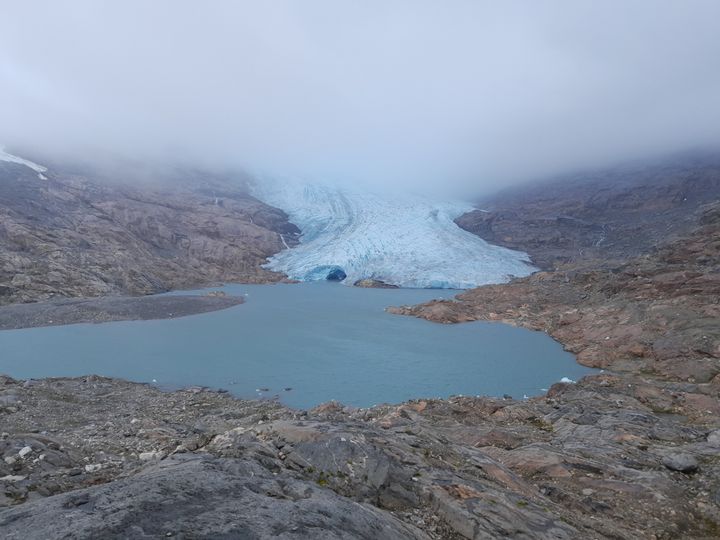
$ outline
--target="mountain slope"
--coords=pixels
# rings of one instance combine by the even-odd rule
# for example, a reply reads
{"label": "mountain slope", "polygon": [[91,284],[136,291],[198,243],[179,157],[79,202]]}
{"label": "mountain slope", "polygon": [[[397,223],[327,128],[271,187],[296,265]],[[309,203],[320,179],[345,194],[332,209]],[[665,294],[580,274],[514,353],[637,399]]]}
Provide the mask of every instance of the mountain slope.
{"label": "mountain slope", "polygon": [[661,162],[629,165],[569,176],[510,189],[479,201],[478,208],[456,219],[458,225],[492,243],[527,252],[537,266],[547,270],[568,263],[572,264],[603,260],[621,261],[641,253],[646,253],[670,239],[690,232],[695,225],[695,211],[702,205],[720,199],[720,154],[700,154],[693,156],[680,156]]}
{"label": "mountain slope", "polygon": [[0,160],[0,304],[32,301],[60,296],[77,297],[122,294],[144,294],[223,281],[267,282],[280,280],[283,276],[261,268],[267,258],[281,249],[298,232],[284,213],[251,197],[238,180],[200,171],[182,170],[168,171],[162,180],[151,183],[124,183],[118,179],[98,181],[93,173],[77,173],[54,167],[42,173],[22,162]]}

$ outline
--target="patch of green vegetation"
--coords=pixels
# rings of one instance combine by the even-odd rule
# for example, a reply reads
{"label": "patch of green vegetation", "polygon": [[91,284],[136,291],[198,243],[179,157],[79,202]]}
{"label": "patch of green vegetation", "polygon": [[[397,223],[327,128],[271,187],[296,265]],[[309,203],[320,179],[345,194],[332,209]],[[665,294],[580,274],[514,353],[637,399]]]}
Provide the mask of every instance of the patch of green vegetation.
{"label": "patch of green vegetation", "polygon": [[714,538],[720,538],[720,524],[709,518],[705,517],[704,516],[703,521],[704,529],[709,533],[709,537]]}
{"label": "patch of green vegetation", "polygon": [[547,432],[554,432],[554,426],[550,423],[541,418],[536,417],[532,417],[527,421],[532,425],[538,429]]}
{"label": "patch of green vegetation", "polygon": [[322,487],[323,487],[327,486],[328,482],[328,480],[324,472],[322,471],[321,471],[316,482],[318,482],[316,483]]}
{"label": "patch of green vegetation", "polygon": [[648,404],[649,407],[653,413],[658,414],[677,414],[678,412],[676,408],[671,406],[672,407],[665,407],[655,406],[652,404]]}

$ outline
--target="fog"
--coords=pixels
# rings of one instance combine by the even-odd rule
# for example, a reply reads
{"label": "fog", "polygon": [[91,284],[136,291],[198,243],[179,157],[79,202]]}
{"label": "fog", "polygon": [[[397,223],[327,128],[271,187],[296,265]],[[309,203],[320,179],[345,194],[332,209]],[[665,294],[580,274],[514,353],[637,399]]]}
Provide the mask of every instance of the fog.
{"label": "fog", "polygon": [[410,188],[437,188],[477,192],[578,167],[590,167],[696,147],[720,147],[720,3],[715,0],[519,1],[342,1],[338,0],[252,1],[122,0],[117,2],[2,0],[0,4],[0,144],[63,158],[99,160],[110,156],[159,161],[181,160],[205,166],[242,167],[277,174]]}

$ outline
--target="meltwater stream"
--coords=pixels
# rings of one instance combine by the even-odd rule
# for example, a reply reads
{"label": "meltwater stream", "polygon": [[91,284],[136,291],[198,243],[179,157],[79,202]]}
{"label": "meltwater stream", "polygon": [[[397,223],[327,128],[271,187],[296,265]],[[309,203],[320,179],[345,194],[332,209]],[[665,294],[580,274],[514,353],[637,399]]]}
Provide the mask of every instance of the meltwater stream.
{"label": "meltwater stream", "polygon": [[444,325],[383,312],[386,306],[418,303],[439,297],[450,297],[458,291],[403,289],[360,289],[327,282],[294,284],[224,286],[228,294],[247,294],[246,303],[228,310],[170,320],[120,322],[49,327],[0,332],[0,372],[20,379],[95,374],[157,384],[165,389],[196,385],[227,389],[237,397],[279,399],[290,406],[304,409],[334,399],[349,405],[366,407],[383,402],[396,403],[413,398],[446,397],[453,394],[533,396],[565,376],[574,380],[592,371],[577,364],[573,357],[547,335],[497,323],[471,323]]}

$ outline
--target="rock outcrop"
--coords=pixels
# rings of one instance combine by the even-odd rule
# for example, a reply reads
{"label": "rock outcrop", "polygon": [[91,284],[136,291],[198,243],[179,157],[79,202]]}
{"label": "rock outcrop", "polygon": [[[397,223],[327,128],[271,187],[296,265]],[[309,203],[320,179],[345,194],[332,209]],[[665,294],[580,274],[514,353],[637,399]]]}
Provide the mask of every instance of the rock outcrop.
{"label": "rock outcrop", "polygon": [[524,400],[455,397],[448,400],[424,400],[360,410],[329,403],[308,412],[290,410],[272,401],[243,401],[201,388],[165,393],[145,385],[98,377],[20,381],[0,379],[0,528],[4,538],[26,538],[29,530],[37,537],[110,538],[174,537],[321,538],[398,538],[467,539],[504,537],[560,539],[591,538],[709,538],[718,534],[720,491],[718,415],[696,409],[699,397],[717,406],[717,396],[707,384],[686,383],[669,386],[650,377],[602,374],[573,384],[558,383],[544,397]]}
{"label": "rock outcrop", "polygon": [[170,170],[141,181],[115,177],[99,179],[102,174],[95,172],[76,172],[52,166],[40,176],[36,171],[22,164],[0,161],[0,304],[35,301],[58,297],[84,297],[114,295],[138,295],[231,281],[260,283],[282,280],[283,276],[260,267],[268,257],[296,242],[299,231],[282,211],[269,206],[248,195],[243,180],[196,170]]}
{"label": "rock outcrop", "polygon": [[373,279],[362,279],[357,281],[353,284],[355,287],[366,288],[398,288],[396,285],[388,284],[382,281]]}

